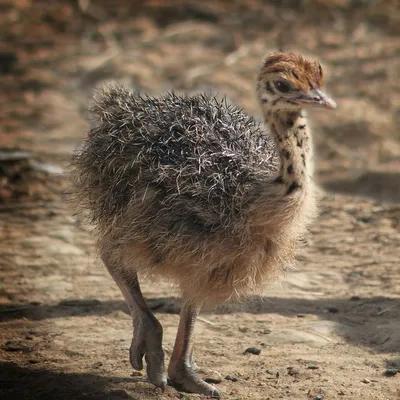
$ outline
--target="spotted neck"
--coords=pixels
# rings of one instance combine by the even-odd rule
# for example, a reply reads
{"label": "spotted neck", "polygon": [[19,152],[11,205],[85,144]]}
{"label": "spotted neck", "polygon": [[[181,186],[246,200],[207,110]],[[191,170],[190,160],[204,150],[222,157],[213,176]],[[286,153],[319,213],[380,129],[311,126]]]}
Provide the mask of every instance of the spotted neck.
{"label": "spotted neck", "polygon": [[281,162],[281,166],[279,174],[275,181],[276,183],[284,185],[286,194],[288,195],[305,189],[310,180],[313,173],[313,152],[310,132],[307,125],[307,120],[304,111],[279,111],[273,112],[265,110],[264,115],[265,123],[269,128],[275,139]]}

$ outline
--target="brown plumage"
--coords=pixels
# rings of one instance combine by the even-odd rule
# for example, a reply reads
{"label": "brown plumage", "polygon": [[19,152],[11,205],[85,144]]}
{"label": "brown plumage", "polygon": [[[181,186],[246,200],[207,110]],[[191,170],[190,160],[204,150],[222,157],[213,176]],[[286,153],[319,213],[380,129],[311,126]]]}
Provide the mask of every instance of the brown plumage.
{"label": "brown plumage", "polygon": [[[323,79],[322,69],[318,61],[295,53],[277,52],[268,56],[261,67],[257,82],[257,91],[266,124],[264,129],[239,109],[222,101],[204,96],[180,97],[170,94],[159,98],[143,97],[118,86],[106,88],[96,94],[91,109],[93,120],[92,127],[82,147],[75,157],[75,185],[81,209],[87,212],[96,229],[98,246],[103,260],[130,305],[135,331],[131,349],[131,361],[134,368],[142,369],[142,356],[146,354],[148,376],[151,382],[163,388],[166,383],[161,345],[162,329],[145,305],[140,292],[137,274],[164,276],[177,282],[181,287],[184,304],[177,339],[168,372],[171,379],[188,391],[217,395],[216,389],[201,380],[192,370],[190,337],[195,317],[203,303],[230,300],[259,290],[266,281],[293,263],[296,249],[316,211],[313,180],[312,144],[303,109],[307,107],[335,108],[335,103],[319,90]],[[147,337],[143,325],[156,333]]]}
{"label": "brown plumage", "polygon": [[276,73],[289,81],[298,88],[304,90],[320,88],[324,83],[323,70],[318,60],[308,57],[306,58],[299,54],[290,52],[277,52],[269,55],[263,64],[260,76],[273,74]]}

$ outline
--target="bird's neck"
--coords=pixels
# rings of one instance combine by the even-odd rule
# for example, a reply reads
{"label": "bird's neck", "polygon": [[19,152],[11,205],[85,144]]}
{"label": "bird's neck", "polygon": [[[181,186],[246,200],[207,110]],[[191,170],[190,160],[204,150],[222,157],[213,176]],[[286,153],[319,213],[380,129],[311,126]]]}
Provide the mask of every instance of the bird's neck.
{"label": "bird's neck", "polygon": [[309,182],[313,173],[313,165],[311,133],[308,128],[306,116],[304,111],[276,111],[274,112],[264,111],[265,123],[269,128],[275,139],[281,162],[279,176],[274,180],[278,184],[284,185],[286,194],[290,194],[305,188]]}

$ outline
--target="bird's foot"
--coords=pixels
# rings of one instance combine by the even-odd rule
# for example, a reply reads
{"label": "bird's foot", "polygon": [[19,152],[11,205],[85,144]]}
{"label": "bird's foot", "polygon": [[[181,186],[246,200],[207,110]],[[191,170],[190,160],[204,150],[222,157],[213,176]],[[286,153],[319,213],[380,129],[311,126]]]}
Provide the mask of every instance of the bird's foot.
{"label": "bird's foot", "polygon": [[207,383],[201,379],[199,375],[195,373],[190,363],[184,363],[170,364],[168,370],[168,374],[170,379],[170,383],[178,389],[183,391],[205,395],[214,398],[220,398],[219,393],[217,389],[213,386]]}
{"label": "bird's foot", "polygon": [[165,373],[164,358],[164,353],[162,347],[162,328],[158,321],[152,319],[147,316],[143,316],[138,322],[134,324],[134,334],[130,349],[130,361],[133,368],[138,371],[143,369],[143,355],[145,358],[147,366],[146,370],[149,381],[156,386],[164,390],[167,384],[167,378]]}

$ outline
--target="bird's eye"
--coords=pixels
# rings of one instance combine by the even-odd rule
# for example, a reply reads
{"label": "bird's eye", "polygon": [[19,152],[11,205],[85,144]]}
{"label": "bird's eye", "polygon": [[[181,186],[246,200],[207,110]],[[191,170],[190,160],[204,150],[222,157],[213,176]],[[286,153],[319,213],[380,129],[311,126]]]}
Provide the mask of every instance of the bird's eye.
{"label": "bird's eye", "polygon": [[279,80],[275,82],[275,85],[276,89],[283,93],[286,93],[292,90],[293,88],[292,84],[285,80]]}

